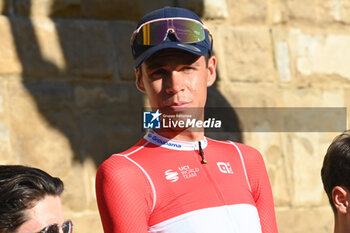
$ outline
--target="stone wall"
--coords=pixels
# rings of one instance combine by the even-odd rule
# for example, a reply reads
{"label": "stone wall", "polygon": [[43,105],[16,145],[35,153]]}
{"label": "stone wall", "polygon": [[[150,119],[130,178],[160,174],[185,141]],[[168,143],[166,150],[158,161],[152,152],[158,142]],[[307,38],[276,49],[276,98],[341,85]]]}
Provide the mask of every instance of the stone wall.
{"label": "stone wall", "polygon": [[[129,38],[139,18],[145,13],[166,5],[185,7],[197,11],[214,34],[214,52],[218,59],[218,81],[210,92],[214,99],[208,101],[220,103],[224,102],[235,108],[240,107],[350,107],[350,4],[350,0],[215,0],[168,1],[110,0],[0,0],[0,164],[24,164],[38,167],[62,178],[66,186],[63,196],[65,215],[73,220],[76,233],[102,232],[94,190],[94,180],[96,169],[100,163],[114,153],[124,150],[133,144],[142,136],[140,112],[145,98],[135,89],[132,61],[129,49]],[[243,123],[243,131],[238,138],[260,150],[266,162],[274,194],[279,231],[283,233],[330,233],[333,225],[332,213],[323,190],[319,174],[325,152],[336,133],[281,133],[245,132]],[[220,138],[233,138],[232,134],[216,134]]]}

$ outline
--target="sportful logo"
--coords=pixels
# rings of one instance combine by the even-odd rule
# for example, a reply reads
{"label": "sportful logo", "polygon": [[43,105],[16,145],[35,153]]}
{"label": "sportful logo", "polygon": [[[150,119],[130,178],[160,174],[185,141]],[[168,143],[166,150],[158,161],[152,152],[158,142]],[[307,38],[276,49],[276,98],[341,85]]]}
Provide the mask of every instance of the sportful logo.
{"label": "sportful logo", "polygon": [[184,165],[184,166],[177,167],[179,172],[174,171],[170,169],[165,171],[165,178],[170,181],[173,182],[175,182],[179,180],[179,176],[182,176],[186,180],[188,179],[197,177],[200,170],[198,169],[200,168],[192,168],[188,165]]}
{"label": "sportful logo", "polygon": [[166,179],[172,182],[176,182],[179,178],[178,176],[178,172],[174,172],[174,171],[170,169],[170,170],[165,171]]}
{"label": "sportful logo", "polygon": [[224,163],[226,162],[218,162],[217,165],[220,171],[221,172],[225,174],[233,174],[233,173],[230,163],[228,162]]}

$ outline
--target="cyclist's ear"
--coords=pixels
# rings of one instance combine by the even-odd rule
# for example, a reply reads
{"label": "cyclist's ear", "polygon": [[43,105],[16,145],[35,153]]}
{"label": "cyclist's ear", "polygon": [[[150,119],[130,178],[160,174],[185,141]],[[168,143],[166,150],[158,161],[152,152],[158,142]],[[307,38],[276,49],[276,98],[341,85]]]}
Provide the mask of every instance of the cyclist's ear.
{"label": "cyclist's ear", "polygon": [[211,56],[208,60],[207,71],[208,69],[207,86],[208,87],[210,86],[215,82],[216,78],[216,61],[217,61],[215,56]]}
{"label": "cyclist's ear", "polygon": [[141,67],[139,67],[135,69],[136,81],[136,85],[138,89],[139,90],[144,93],[145,93],[145,89],[142,77],[142,74]]}

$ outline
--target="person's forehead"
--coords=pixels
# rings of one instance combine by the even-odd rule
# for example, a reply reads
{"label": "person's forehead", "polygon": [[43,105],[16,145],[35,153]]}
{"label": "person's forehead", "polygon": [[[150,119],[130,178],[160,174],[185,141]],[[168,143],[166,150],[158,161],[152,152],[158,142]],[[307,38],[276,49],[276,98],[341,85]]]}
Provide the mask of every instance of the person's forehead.
{"label": "person's forehead", "polygon": [[153,67],[174,63],[191,64],[197,61],[201,56],[183,50],[177,49],[165,49],[156,53],[149,58],[144,62],[147,67]]}
{"label": "person's forehead", "polygon": [[56,196],[47,195],[43,198],[35,202],[33,207],[25,211],[25,214],[28,220],[21,225],[17,230],[19,232],[36,232],[52,224],[57,224],[61,225],[64,221],[64,217],[60,197]]}

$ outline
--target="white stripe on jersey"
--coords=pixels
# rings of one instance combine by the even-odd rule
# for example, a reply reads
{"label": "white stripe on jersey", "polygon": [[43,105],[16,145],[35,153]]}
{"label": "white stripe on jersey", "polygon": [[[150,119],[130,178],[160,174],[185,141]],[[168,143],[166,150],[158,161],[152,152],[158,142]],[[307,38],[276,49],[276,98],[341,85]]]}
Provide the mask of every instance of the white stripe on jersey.
{"label": "white stripe on jersey", "polygon": [[150,227],[148,230],[149,233],[219,233],[262,233],[259,216],[255,206],[247,204],[236,204],[234,205],[228,205],[197,210],[187,213],[181,215],[167,220]]}

